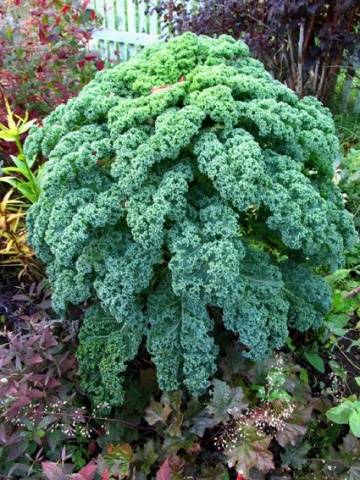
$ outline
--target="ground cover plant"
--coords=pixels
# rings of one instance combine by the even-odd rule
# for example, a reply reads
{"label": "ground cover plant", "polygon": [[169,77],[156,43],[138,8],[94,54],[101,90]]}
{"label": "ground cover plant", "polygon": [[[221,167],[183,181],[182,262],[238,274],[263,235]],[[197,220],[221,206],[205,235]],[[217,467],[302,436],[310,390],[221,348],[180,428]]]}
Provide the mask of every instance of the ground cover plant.
{"label": "ground cover plant", "polygon": [[218,356],[224,331],[233,332],[228,341],[242,345],[242,356],[259,361],[284,345],[290,330],[304,331],[319,327],[331,305],[331,290],[320,274],[343,266],[345,249],[351,247],[356,237],[351,214],[345,210],[341,192],[332,180],[340,148],[330,112],[312,97],[298,98],[290,89],[272,78],[260,62],[250,57],[246,45],[227,36],[214,39],[189,34],[148,48],[140,56],[110,70],[101,72],[80,94],[47,117],[42,128],[33,128],[25,144],[25,156],[42,155],[48,159],[43,173],[39,200],[29,209],[28,220],[31,245],[44,263],[53,289],[53,305],[58,313],[71,319],[77,304],[86,310],[79,336],[78,358],[82,387],[96,405],[121,405],[125,397],[124,382],[127,363],[146,347],[155,365],[160,389],[171,392],[183,386],[193,395],[205,394],[218,367]]}
{"label": "ground cover plant", "polygon": [[0,408],[1,421],[0,434],[0,475],[4,478],[34,478],[41,469],[41,462],[45,459],[57,461],[65,452],[79,465],[82,453],[81,446],[76,449],[74,444],[80,444],[88,435],[87,421],[84,417],[84,408],[80,405],[76,395],[74,341],[74,336],[64,330],[52,331],[60,324],[53,317],[50,322],[48,313],[50,308],[49,294],[41,284],[32,284],[29,289],[23,288],[16,292],[9,290],[3,282],[1,288],[0,306],[2,315],[0,335],[1,340],[0,353],[0,368],[1,374],[0,393],[1,397]]}

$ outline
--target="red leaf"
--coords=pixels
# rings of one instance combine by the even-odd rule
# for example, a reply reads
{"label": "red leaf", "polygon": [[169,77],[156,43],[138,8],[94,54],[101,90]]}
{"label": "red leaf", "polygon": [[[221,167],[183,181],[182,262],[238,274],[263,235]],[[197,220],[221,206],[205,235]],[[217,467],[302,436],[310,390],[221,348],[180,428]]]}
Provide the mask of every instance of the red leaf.
{"label": "red leaf", "polygon": [[24,358],[24,362],[26,366],[30,366],[42,363],[44,361],[40,354],[37,354],[37,353],[30,356]]}
{"label": "red leaf", "polygon": [[85,479],[83,480],[93,480],[94,477],[97,469],[97,467],[95,464],[91,463],[82,468],[78,473]]}
{"label": "red leaf", "polygon": [[106,468],[103,473],[101,479],[102,480],[109,480],[110,478],[109,471],[107,467]]}
{"label": "red leaf", "polygon": [[32,400],[37,399],[43,398],[45,395],[44,393],[37,389],[33,389],[31,390],[29,389],[27,393],[27,394]]}
{"label": "red leaf", "polygon": [[16,407],[19,408],[27,405],[31,403],[31,398],[25,396],[20,398],[12,404],[12,407]]}
{"label": "red leaf", "polygon": [[89,442],[87,449],[90,456],[95,456],[95,454],[97,450],[97,443],[94,439]]}
{"label": "red leaf", "polygon": [[40,341],[41,346],[45,349],[49,349],[51,347],[58,345],[58,342],[51,332],[49,328],[45,328],[43,332],[42,333]]}
{"label": "red leaf", "polygon": [[171,470],[170,461],[170,457],[169,457],[165,459],[165,460],[162,464],[157,472],[156,476],[156,480],[170,480],[171,476]]}
{"label": "red leaf", "polygon": [[39,34],[39,39],[41,43],[46,43],[47,41],[47,37],[45,33],[45,30],[44,29],[40,27],[39,29],[38,36]]}
{"label": "red leaf", "polygon": [[243,475],[240,473],[239,472],[236,478],[236,480],[247,480],[247,478]]}
{"label": "red leaf", "polygon": [[90,0],[84,0],[82,3],[81,7],[83,11],[84,9],[84,12],[87,8],[90,2]]}
{"label": "red leaf", "polygon": [[104,61],[100,60],[97,60],[95,63],[96,68],[97,70],[101,70],[104,69],[105,64]]}
{"label": "red leaf", "polygon": [[64,480],[67,478],[66,477],[62,470],[56,463],[50,462],[42,462],[42,468],[44,475],[47,480]]}
{"label": "red leaf", "polygon": [[90,17],[94,22],[97,18],[96,14],[94,10],[90,10],[89,13]]}
{"label": "red leaf", "polygon": [[60,12],[63,14],[66,14],[70,9],[70,5],[66,4],[61,8]]}

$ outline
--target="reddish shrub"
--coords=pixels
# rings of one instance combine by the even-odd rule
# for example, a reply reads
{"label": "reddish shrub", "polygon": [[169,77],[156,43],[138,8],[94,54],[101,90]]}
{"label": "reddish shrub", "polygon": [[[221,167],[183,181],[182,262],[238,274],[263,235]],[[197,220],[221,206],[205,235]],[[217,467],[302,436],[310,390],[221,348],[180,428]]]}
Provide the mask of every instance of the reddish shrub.
{"label": "reddish shrub", "polygon": [[[87,8],[89,1],[67,0],[4,0],[0,6],[0,94],[8,98],[15,113],[22,114],[29,109],[30,116],[40,118],[48,113],[58,104],[64,102],[79,91],[82,86],[90,80],[97,69],[103,68],[103,64],[95,53],[90,54],[87,47],[93,31],[99,21],[94,11]],[[6,113],[4,102],[0,100],[0,122],[3,122]],[[0,149],[10,154],[8,145],[0,143]]]}

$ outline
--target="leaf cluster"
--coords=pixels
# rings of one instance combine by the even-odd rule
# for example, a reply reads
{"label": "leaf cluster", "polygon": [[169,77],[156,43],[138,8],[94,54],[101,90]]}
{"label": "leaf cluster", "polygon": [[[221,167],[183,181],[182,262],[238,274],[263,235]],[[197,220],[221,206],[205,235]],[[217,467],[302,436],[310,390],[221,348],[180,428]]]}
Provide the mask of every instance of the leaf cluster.
{"label": "leaf cluster", "polygon": [[[50,304],[47,293],[34,284],[29,291],[23,290],[12,296],[11,305],[13,312],[1,317],[0,378],[0,416],[1,420],[0,435],[0,475],[6,478],[23,478],[40,479],[41,463],[44,459],[56,461],[63,456],[72,459],[77,468],[81,467],[88,455],[84,447],[89,441],[89,430],[85,407],[80,402],[80,397],[76,390],[74,335],[57,328],[57,334],[54,330],[57,324],[56,320],[49,320]],[[3,295],[1,301],[1,309],[6,305]],[[7,325],[14,323],[10,331]]]}
{"label": "leaf cluster", "polygon": [[[98,68],[103,68],[103,63],[95,53],[89,53],[87,46],[93,31],[100,22],[93,9],[89,9],[89,1],[41,0],[8,0],[0,4],[0,84],[1,100],[6,96],[16,113],[21,115],[26,111],[30,112],[31,117],[41,118],[59,104],[77,93],[81,87],[91,79]],[[10,146],[0,140],[0,149],[8,155],[12,150]],[[6,109],[0,106],[0,120],[2,123],[6,116]]]}
{"label": "leaf cluster", "polygon": [[1,172],[0,181],[8,184],[18,191],[24,197],[27,202],[33,203],[37,200],[40,193],[40,179],[42,170],[41,166],[34,170],[36,158],[27,159],[23,152],[21,137],[28,132],[31,127],[35,124],[35,120],[28,120],[27,112],[24,117],[14,114],[7,100],[5,98],[5,104],[7,112],[7,125],[0,123],[0,138],[7,143],[13,142],[17,145],[18,156],[10,155],[13,165],[1,168]]}
{"label": "leaf cluster", "polygon": [[35,257],[33,250],[29,247],[27,239],[27,231],[25,223],[26,211],[27,206],[22,199],[15,197],[13,189],[9,189],[1,200],[0,205],[0,264],[2,268],[6,267],[7,269],[15,267],[19,277],[38,278],[41,276],[40,271],[40,267]]}
{"label": "leaf cluster", "polygon": [[360,400],[355,398],[351,398],[345,399],[338,405],[332,408],[326,412],[326,415],[329,420],[335,423],[342,424],[348,424],[353,435],[360,438]]}

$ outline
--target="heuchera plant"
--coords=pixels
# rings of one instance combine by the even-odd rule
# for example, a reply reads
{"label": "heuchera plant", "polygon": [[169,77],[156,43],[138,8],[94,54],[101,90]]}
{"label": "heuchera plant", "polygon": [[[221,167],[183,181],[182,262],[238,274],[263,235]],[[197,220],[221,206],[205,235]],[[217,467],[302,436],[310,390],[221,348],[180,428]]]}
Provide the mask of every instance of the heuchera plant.
{"label": "heuchera plant", "polygon": [[[66,451],[74,450],[74,460],[83,461],[80,448],[76,457],[75,443],[84,437],[83,443],[88,443],[89,431],[84,407],[80,406],[80,399],[75,386],[76,360],[73,347],[73,336],[64,331],[58,339],[53,331],[56,322],[47,319],[45,309],[48,305],[48,300],[41,290],[41,285],[32,284],[29,294],[19,293],[11,298],[10,309],[6,304],[6,298],[0,297],[1,310],[6,312],[7,322],[15,326],[12,332],[3,327],[0,331],[1,338],[0,355],[0,415],[1,419],[0,434],[0,467],[3,478],[40,478],[34,474],[40,469],[40,463],[44,458],[55,460],[61,457],[66,445]],[[35,300],[40,301],[33,314],[29,315],[21,312],[33,309]]]}
{"label": "heuchera plant", "polygon": [[330,112],[315,98],[298,98],[290,89],[273,79],[260,62],[250,57],[246,44],[225,35],[216,40],[189,33],[165,43],[154,45],[132,60],[99,74],[76,98],[59,107],[45,119],[43,128],[34,128],[25,143],[25,154],[31,157],[40,152],[48,159],[42,179],[42,194],[27,214],[31,245],[46,264],[53,291],[53,305],[64,316],[70,305],[86,303],[87,309],[80,334],[78,357],[83,385],[94,401],[120,404],[123,400],[123,375],[127,362],[136,356],[143,337],[157,369],[158,383],[163,390],[175,390],[183,384],[194,394],[203,393],[216,369],[218,346],[212,334],[215,322],[236,334],[245,347],[243,354],[257,361],[283,345],[290,327],[302,331],[319,326],[330,305],[330,289],[316,271],[339,267],[343,262],[344,250],[354,242],[355,234],[351,215],[344,208],[342,196],[332,179],[339,146]]}

